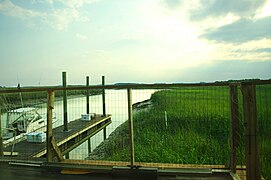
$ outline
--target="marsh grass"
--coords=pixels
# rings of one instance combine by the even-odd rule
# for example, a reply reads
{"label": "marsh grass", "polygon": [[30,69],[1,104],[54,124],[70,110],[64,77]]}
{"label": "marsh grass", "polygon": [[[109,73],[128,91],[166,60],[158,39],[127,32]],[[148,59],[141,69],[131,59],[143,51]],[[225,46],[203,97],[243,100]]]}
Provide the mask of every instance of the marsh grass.
{"label": "marsh grass", "polygon": [[[154,93],[151,98],[153,106],[149,111],[138,114],[134,117],[135,121],[134,125],[135,133],[135,144],[136,160],[140,161],[149,162],[174,163],[189,164],[226,164],[228,160],[228,156],[230,148],[229,143],[229,138],[230,128],[228,113],[228,95],[227,88],[221,87],[213,87],[211,88],[188,88],[165,90]],[[166,111],[168,121],[166,127],[165,118]]]}

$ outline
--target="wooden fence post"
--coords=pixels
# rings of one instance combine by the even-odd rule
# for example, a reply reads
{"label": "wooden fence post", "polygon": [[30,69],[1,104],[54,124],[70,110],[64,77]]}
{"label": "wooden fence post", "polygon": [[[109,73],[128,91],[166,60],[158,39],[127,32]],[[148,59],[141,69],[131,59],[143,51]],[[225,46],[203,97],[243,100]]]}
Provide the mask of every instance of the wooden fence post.
{"label": "wooden fence post", "polygon": [[230,110],[231,128],[231,151],[229,168],[230,168],[232,172],[236,173],[237,155],[237,149],[239,144],[240,138],[240,127],[239,116],[238,97],[238,92],[237,85],[235,84],[230,84],[229,88],[230,106]]}
{"label": "wooden fence post", "polygon": [[128,115],[130,135],[130,160],[131,164],[130,165],[132,169],[134,166],[135,159],[134,154],[134,139],[133,122],[132,105],[132,90],[130,87],[128,90],[127,88],[128,102]]}
{"label": "wooden fence post", "polygon": [[52,121],[53,117],[54,101],[54,91],[48,91],[47,102],[47,130],[46,134],[47,142],[47,160],[48,162],[52,162],[53,156],[53,147],[51,142],[52,136]]}
{"label": "wooden fence post", "polygon": [[244,119],[245,135],[246,165],[246,175],[248,180],[260,180],[261,177],[260,172],[259,152],[258,145],[258,124],[257,119],[256,98],[256,90],[255,85],[250,82],[245,82],[247,83],[242,83],[241,88],[243,96],[243,107]]}
{"label": "wooden fence post", "polygon": [[[89,88],[87,88],[86,93],[86,114],[90,114],[90,102],[89,102],[90,100],[89,95],[90,97],[90,92]],[[91,138],[88,138],[88,152],[90,155],[91,151]],[[86,79],[86,86],[89,87],[90,81],[89,76],[87,76]]]}
{"label": "wooden fence post", "polygon": [[[106,110],[105,97],[105,89],[103,88],[102,92],[102,96],[103,108],[103,115],[105,118],[106,114]],[[103,130],[104,140],[106,139],[106,126]],[[104,87],[105,84],[105,76],[102,76],[102,84]]]}
{"label": "wooden fence post", "polygon": [[[68,131],[68,120],[67,105],[67,91],[68,90],[64,89],[63,92],[63,110],[64,126],[64,130],[62,131]],[[66,88],[67,86],[66,76],[66,72],[62,72],[62,75],[63,87]]]}
{"label": "wooden fence post", "polygon": [[4,155],[3,150],[3,144],[2,131],[2,127],[1,114],[1,106],[0,108],[0,156],[3,156]]}

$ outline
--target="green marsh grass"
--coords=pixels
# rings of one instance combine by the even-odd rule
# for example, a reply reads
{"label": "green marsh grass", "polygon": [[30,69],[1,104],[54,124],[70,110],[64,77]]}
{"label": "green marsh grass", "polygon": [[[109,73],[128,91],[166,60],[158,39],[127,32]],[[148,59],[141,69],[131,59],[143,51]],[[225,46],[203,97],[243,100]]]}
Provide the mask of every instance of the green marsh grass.
{"label": "green marsh grass", "polygon": [[[148,110],[137,112],[134,117],[135,155],[135,160],[139,162],[166,163],[197,164],[225,165],[229,163],[230,149],[230,135],[231,131],[229,105],[229,87],[186,87],[177,89],[162,90],[155,92],[151,97],[152,106]],[[271,179],[271,154],[271,85],[262,85],[257,87],[257,108],[259,125],[260,145],[260,159],[262,175],[267,179]],[[128,122],[125,122],[122,126],[118,128],[118,136],[110,136],[109,139],[113,139],[109,146],[104,147],[109,152],[103,159],[118,161],[130,161]],[[239,100],[240,141],[237,153],[237,165],[245,165],[244,131],[242,109],[242,96],[240,88],[238,86]],[[165,111],[167,115],[167,124],[165,121]]]}

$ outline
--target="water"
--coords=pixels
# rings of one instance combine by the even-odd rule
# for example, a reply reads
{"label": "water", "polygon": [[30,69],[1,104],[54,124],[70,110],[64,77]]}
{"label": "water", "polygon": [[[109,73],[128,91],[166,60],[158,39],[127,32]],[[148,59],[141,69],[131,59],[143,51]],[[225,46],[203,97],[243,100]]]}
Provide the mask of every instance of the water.
{"label": "water", "polygon": [[[128,111],[127,90],[106,90],[106,97],[105,95],[106,102],[106,114],[112,114],[112,122],[107,128],[107,138],[117,127],[128,119]],[[68,98],[68,121],[71,121],[80,118],[82,114],[86,114],[86,97],[75,97],[71,98]],[[69,155],[70,159],[85,159],[88,155],[88,146],[86,141],[75,149],[71,151]],[[133,104],[150,98],[151,94],[155,92],[155,90],[132,90],[132,102]],[[102,95],[96,95],[90,97],[90,113],[102,114]],[[62,100],[54,101],[54,108],[53,112],[54,112],[58,121],[53,125],[54,127],[58,126],[63,125],[63,104]],[[95,149],[103,140],[103,131],[101,131],[95,135],[91,139],[91,150]],[[47,104],[42,104],[38,111],[44,117],[46,117],[47,108]],[[2,114],[2,127],[6,127],[6,114]]]}

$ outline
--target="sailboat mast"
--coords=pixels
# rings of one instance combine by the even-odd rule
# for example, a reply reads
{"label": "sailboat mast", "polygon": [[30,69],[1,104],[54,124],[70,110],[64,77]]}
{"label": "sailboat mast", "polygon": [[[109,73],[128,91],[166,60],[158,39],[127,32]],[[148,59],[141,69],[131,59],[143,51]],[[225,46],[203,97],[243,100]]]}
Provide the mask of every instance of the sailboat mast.
{"label": "sailboat mast", "polygon": [[[21,92],[19,93],[20,95],[20,99],[22,107],[23,109],[24,106]],[[19,82],[17,88],[20,89],[20,84]]]}

